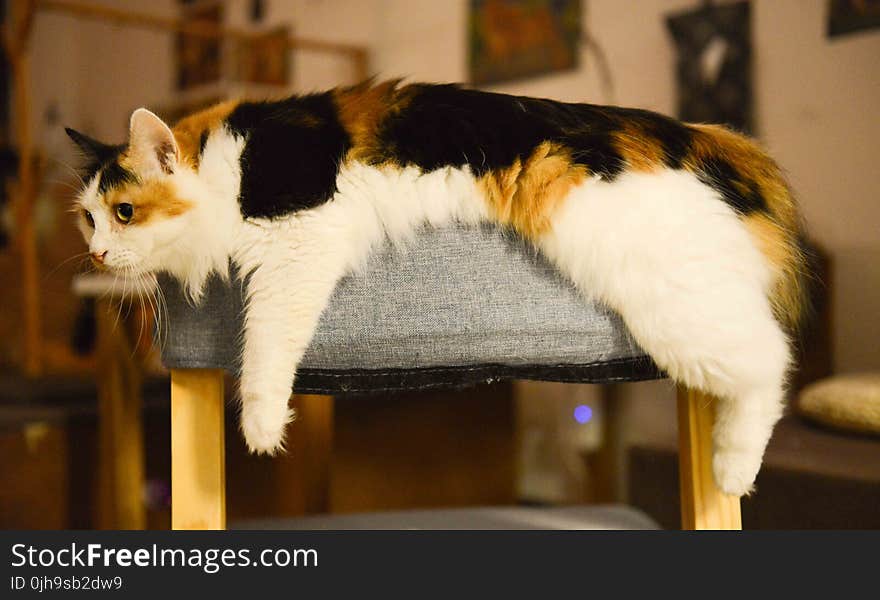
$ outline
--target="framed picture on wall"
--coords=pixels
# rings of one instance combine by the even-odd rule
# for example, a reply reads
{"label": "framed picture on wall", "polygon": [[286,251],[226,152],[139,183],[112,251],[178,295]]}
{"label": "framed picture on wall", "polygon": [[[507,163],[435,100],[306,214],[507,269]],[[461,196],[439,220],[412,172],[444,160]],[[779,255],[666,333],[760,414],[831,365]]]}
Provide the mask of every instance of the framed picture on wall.
{"label": "framed picture on wall", "polygon": [[482,85],[529,77],[577,68],[579,61],[579,45],[581,29],[581,0],[470,0],[469,23],[469,73],[471,83]]}
{"label": "framed picture on wall", "polygon": [[828,19],[828,37],[835,37],[880,27],[880,0],[830,0]]}
{"label": "framed picture on wall", "polygon": [[[221,39],[182,33],[178,33],[175,42],[175,56],[177,88],[182,91],[205,85],[219,82],[222,76],[223,43]],[[189,24],[218,28],[223,26],[223,5],[219,2],[184,2],[182,4],[182,18]]]}
{"label": "framed picture on wall", "polygon": [[287,27],[282,26],[266,33],[260,34],[251,39],[238,41],[234,46],[234,57],[232,61],[235,72],[233,76],[236,80],[244,83],[283,86],[287,86],[289,82],[289,58],[290,54],[288,44],[290,33]]}
{"label": "framed picture on wall", "polygon": [[[245,91],[286,89],[290,82],[290,27],[280,26],[263,31],[254,28],[250,35],[219,38],[183,33],[178,34],[176,39],[175,56],[177,72],[177,88],[182,103],[200,103],[203,97],[239,93]],[[225,21],[224,4],[221,0],[180,0],[182,17],[186,23],[212,30],[222,29]]]}
{"label": "framed picture on wall", "polygon": [[676,50],[677,116],[684,121],[724,124],[743,132],[751,133],[754,126],[751,25],[751,4],[747,1],[716,4],[710,3],[667,16],[666,23]]}

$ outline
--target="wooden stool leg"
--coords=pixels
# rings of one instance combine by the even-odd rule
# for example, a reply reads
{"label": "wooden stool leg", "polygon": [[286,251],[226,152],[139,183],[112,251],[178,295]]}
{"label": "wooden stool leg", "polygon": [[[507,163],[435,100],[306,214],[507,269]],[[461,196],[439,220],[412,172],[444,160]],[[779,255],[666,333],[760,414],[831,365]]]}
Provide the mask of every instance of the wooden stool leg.
{"label": "wooden stool leg", "polygon": [[172,529],[224,529],[226,524],[225,497],[224,390],[224,375],[222,370],[191,370],[180,369],[171,371],[171,393]]}
{"label": "wooden stool leg", "polygon": [[715,485],[712,469],[712,427],[714,420],[714,402],[712,397],[696,391],[679,388],[678,396],[679,448],[679,469],[682,528],[688,530],[715,529],[742,529],[739,498],[722,493]]}

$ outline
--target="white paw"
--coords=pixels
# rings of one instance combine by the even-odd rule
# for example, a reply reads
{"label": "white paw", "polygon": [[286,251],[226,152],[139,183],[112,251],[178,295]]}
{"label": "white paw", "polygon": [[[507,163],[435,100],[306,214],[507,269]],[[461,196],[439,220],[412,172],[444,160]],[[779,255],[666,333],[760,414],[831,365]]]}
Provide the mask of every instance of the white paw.
{"label": "white paw", "polygon": [[251,453],[273,455],[284,451],[285,434],[287,424],[293,420],[296,412],[288,408],[286,398],[283,403],[250,399],[243,402],[241,417],[241,427],[247,447]]}
{"label": "white paw", "polygon": [[755,479],[762,463],[763,451],[743,450],[715,449],[713,459],[713,469],[715,481],[718,487],[725,493],[736,496],[743,496],[752,492]]}

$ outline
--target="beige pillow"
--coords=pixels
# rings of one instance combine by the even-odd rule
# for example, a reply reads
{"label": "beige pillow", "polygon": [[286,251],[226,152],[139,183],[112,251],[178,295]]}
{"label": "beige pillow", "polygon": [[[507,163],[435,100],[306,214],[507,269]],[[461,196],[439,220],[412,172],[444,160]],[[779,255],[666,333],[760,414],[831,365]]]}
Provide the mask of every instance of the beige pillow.
{"label": "beige pillow", "polygon": [[800,414],[819,423],[852,431],[880,434],[880,372],[837,376],[821,380],[804,388],[800,394],[798,405]]}

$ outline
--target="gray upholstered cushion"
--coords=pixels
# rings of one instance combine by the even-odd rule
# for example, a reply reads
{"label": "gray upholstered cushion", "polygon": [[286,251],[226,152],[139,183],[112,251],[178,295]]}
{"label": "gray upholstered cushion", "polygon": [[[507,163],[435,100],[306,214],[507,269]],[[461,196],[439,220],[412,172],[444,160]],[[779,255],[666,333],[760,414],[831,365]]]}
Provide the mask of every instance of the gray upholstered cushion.
{"label": "gray upholstered cushion", "polygon": [[[378,389],[428,387],[440,380],[470,382],[514,376],[563,380],[601,381],[655,377],[659,375],[613,312],[584,300],[569,283],[522,241],[496,228],[425,229],[404,248],[387,247],[371,257],[364,271],[347,276],[338,287],[301,366],[300,391],[374,391]],[[203,303],[197,309],[187,304],[175,284],[163,280],[168,305],[169,321],[163,348],[164,363],[171,368],[236,368],[240,339],[242,292],[238,279],[231,286],[214,279]],[[372,380],[354,382],[352,374],[374,376]],[[309,384],[310,376],[321,376],[321,385]]]}

